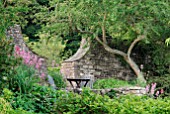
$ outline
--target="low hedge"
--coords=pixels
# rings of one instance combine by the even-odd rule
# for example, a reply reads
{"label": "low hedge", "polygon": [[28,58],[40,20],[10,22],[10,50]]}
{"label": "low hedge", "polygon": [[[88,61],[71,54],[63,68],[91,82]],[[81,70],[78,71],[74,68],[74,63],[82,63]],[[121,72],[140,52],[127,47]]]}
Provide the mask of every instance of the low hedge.
{"label": "low hedge", "polygon": [[89,91],[90,90],[83,90],[82,94],[81,95],[70,93],[62,93],[58,99],[56,103],[56,109],[61,112],[64,113],[64,112],[70,114],[115,114],[169,114],[170,112],[170,98],[163,98],[165,99],[160,98],[154,99],[147,96],[139,96],[129,95],[117,97],[115,97],[112,99],[111,99],[107,96],[102,96]]}
{"label": "low hedge", "polygon": [[[89,89],[83,89],[82,93],[80,94],[65,91],[61,90],[57,90],[51,89],[47,87],[43,87],[37,86],[31,93],[27,94],[15,94],[17,93],[12,94],[9,92],[5,92],[1,99],[0,108],[5,111],[4,112],[9,110],[15,111],[11,114],[13,114],[21,112],[20,114],[25,114],[24,110],[28,111],[26,112],[28,113],[45,114],[47,113],[52,114],[64,113],[62,114],[169,114],[170,112],[170,99],[169,97],[163,98],[156,98],[156,99],[146,96],[124,95],[117,97],[115,97],[111,98],[106,95],[102,96],[93,92]],[[7,109],[2,108],[7,106]],[[18,109],[22,109],[23,110],[18,110]],[[12,95],[12,97],[9,96]]]}

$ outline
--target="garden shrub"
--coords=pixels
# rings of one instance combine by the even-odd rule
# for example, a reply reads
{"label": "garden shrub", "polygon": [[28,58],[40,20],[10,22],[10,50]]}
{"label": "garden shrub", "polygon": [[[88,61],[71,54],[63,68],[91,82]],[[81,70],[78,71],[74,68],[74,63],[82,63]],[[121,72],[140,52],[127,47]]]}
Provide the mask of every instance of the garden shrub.
{"label": "garden shrub", "polygon": [[36,113],[26,111],[21,109],[15,109],[17,110],[13,110],[9,113],[12,114],[34,114]]}
{"label": "garden shrub", "polygon": [[9,89],[13,90],[14,91],[19,91],[21,93],[28,93],[32,91],[33,87],[33,85],[39,81],[38,78],[39,80],[38,76],[35,76],[35,72],[34,68],[23,64],[21,64],[17,66],[15,70],[16,70],[16,73],[11,77],[13,78],[10,78],[11,81]]}
{"label": "garden shrub", "polygon": [[[164,99],[159,97],[155,99],[149,97],[144,95],[142,96],[128,95],[124,95],[117,97],[113,97],[111,100],[108,96],[104,95],[104,96],[97,94],[93,92],[89,89],[88,88],[84,89],[83,90],[81,94],[74,93],[61,90],[57,90],[44,86],[35,85],[33,90],[32,92],[25,94],[15,93],[11,94],[8,90],[3,90],[7,93],[4,93],[3,97],[9,99],[13,99],[9,102],[11,102],[11,105],[8,102],[9,107],[12,111],[16,112],[21,112],[21,114],[33,113],[40,114],[57,113],[78,114],[160,114],[164,113],[165,114],[169,114],[170,112],[170,99],[169,97],[165,97]],[[12,110],[11,106],[12,106],[14,110]],[[14,114],[16,113],[11,113]]]}
{"label": "garden shrub", "polygon": [[151,98],[144,96],[140,96],[128,95],[126,96],[122,96],[118,98],[112,99],[112,102],[109,103],[109,102],[106,104],[109,109],[108,109],[110,114],[135,114],[133,113],[138,114],[160,114],[164,113],[165,114],[169,114],[170,112],[170,105],[169,107],[170,100],[169,98],[163,99],[160,98],[156,99]]}
{"label": "garden shrub", "polygon": [[12,108],[9,102],[7,102],[4,98],[0,97],[0,114],[7,114],[11,112],[12,110]]}
{"label": "garden shrub", "polygon": [[107,107],[106,107],[105,103],[108,102],[109,98],[110,97],[104,96],[104,97],[98,94],[96,94],[92,92],[88,89],[84,89],[81,94],[81,95],[70,92],[66,92],[62,91],[62,93],[60,90],[60,95],[57,100],[56,105],[56,110],[57,110],[62,113],[77,114],[99,114],[108,113]]}
{"label": "garden shrub", "polygon": [[170,99],[168,97],[164,99],[160,98],[154,99],[147,96],[143,96],[127,95],[122,96],[118,97],[113,97],[115,98],[111,99],[106,96],[102,96],[94,93],[89,90],[83,90],[82,94],[80,95],[72,93],[69,93],[63,92],[57,100],[56,105],[57,110],[62,113],[75,114],[100,114],[160,114],[164,113],[165,114],[169,114],[170,112],[170,105],[169,107]]}
{"label": "garden shrub", "polygon": [[34,85],[33,90],[29,93],[25,94],[15,93],[13,101],[12,100],[11,104],[15,110],[16,109],[21,108],[21,109],[31,112],[47,114],[49,113],[53,113],[55,112],[54,108],[53,108],[56,101],[56,96],[55,92],[56,93],[54,89],[52,88],[50,88],[46,86]]}
{"label": "garden shrub", "polygon": [[66,86],[66,84],[64,80],[62,75],[61,74],[59,69],[57,68],[50,68],[49,66],[48,71],[48,75],[49,73],[50,77],[51,75],[54,80],[54,84],[55,82],[56,87],[60,89],[61,88],[65,88]]}
{"label": "garden shrub", "polygon": [[12,108],[11,104],[4,99],[5,98],[0,97],[0,114],[33,114],[33,113],[25,111],[21,109],[15,109],[17,110],[12,109]]}
{"label": "garden shrub", "polygon": [[16,59],[13,55],[13,49],[12,40],[1,39],[0,48],[0,65],[1,63],[0,72],[0,92],[2,92],[3,88],[8,87],[9,87],[10,81],[11,81],[10,78],[14,76],[12,75],[14,75],[16,71],[15,72],[15,67],[21,63],[21,60],[20,59]]}
{"label": "garden shrub", "polygon": [[13,99],[14,95],[14,93],[8,89],[6,88],[3,89],[3,94],[1,96],[6,100],[9,102]]}

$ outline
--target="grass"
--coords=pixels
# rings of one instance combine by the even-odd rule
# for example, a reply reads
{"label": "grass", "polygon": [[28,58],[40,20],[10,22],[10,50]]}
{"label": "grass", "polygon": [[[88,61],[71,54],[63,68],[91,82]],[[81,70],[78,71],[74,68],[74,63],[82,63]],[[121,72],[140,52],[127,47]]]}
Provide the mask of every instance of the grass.
{"label": "grass", "polygon": [[112,88],[125,87],[126,86],[127,87],[134,86],[137,84],[134,82],[130,82],[117,79],[113,78],[109,78],[107,79],[100,79],[96,80],[96,81],[93,86],[94,89],[101,89]]}

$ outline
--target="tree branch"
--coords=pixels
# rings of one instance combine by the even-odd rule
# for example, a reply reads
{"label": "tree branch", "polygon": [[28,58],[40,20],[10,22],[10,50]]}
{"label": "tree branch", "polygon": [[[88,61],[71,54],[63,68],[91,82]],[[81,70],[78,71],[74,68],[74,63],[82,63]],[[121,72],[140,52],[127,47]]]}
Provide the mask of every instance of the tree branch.
{"label": "tree branch", "polygon": [[80,29],[79,30],[76,26],[77,33],[78,32],[86,34],[91,34],[92,36],[93,32],[88,31],[84,31]]}
{"label": "tree branch", "polygon": [[128,55],[127,54],[119,50],[110,48],[109,46],[100,40],[98,36],[95,38],[100,44],[102,44],[106,51],[107,51],[111,53],[119,55],[124,57]]}
{"label": "tree branch", "polygon": [[72,30],[73,25],[72,18],[71,19],[71,14],[69,12],[68,16],[69,24],[69,28],[72,35],[73,32],[73,28]]}
{"label": "tree branch", "polygon": [[137,43],[145,38],[145,36],[143,35],[139,35],[131,44],[129,48],[128,49],[127,56],[130,57],[130,55],[132,51],[132,50],[136,44]]}
{"label": "tree branch", "polygon": [[5,0],[3,4],[4,8],[6,6],[6,2],[8,1]]}
{"label": "tree branch", "polygon": [[103,41],[106,45],[107,44],[106,35],[105,26],[106,14],[106,12],[104,15],[102,28],[102,35]]}

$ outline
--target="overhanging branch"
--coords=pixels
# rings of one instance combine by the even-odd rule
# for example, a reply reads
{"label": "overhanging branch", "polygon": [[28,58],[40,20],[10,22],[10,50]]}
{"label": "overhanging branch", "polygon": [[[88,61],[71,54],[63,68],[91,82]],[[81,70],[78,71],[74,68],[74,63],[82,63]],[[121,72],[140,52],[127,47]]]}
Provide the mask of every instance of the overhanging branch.
{"label": "overhanging branch", "polygon": [[137,43],[145,38],[145,36],[143,35],[139,35],[131,44],[129,48],[128,49],[127,56],[130,57],[130,55],[132,51],[132,50],[136,44]]}
{"label": "overhanging branch", "polygon": [[92,36],[93,32],[81,30],[81,29],[76,28],[77,32],[87,34],[91,34]]}
{"label": "overhanging branch", "polygon": [[127,54],[119,50],[110,48],[109,46],[100,40],[98,36],[95,38],[100,44],[102,44],[106,51],[110,52],[111,53],[119,55],[125,57]]}

